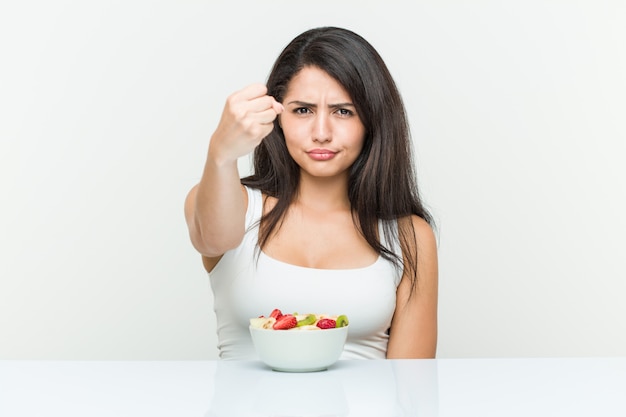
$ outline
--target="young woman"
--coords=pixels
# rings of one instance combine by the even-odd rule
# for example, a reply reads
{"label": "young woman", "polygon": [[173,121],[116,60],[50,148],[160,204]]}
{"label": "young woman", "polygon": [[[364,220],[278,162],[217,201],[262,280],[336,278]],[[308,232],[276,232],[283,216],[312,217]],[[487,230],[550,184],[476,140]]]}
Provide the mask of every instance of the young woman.
{"label": "young woman", "polygon": [[[351,326],[342,358],[433,358],[436,352],[438,275],[436,242],[431,226],[431,218],[420,199],[415,179],[408,125],[400,94],[383,60],[368,42],[352,31],[328,26],[309,30],[293,39],[276,60],[266,85],[250,85],[228,97],[220,122],[211,138],[202,179],[189,193],[184,205],[191,241],[202,256],[214,296],[220,357],[226,359],[255,359],[248,328],[250,318],[269,314],[275,307],[285,312],[346,314]],[[254,174],[241,180],[237,167],[237,159],[254,151]]]}

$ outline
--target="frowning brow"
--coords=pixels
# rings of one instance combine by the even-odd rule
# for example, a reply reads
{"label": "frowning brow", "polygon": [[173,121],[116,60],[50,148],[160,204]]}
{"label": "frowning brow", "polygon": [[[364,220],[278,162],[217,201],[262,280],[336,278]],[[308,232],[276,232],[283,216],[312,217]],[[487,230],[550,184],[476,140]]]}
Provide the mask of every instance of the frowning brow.
{"label": "frowning brow", "polygon": [[[304,101],[295,100],[287,103],[289,105],[295,105],[301,107],[313,108],[317,108],[317,105],[313,103],[304,102]],[[329,103],[328,108],[333,108],[333,109],[350,107],[354,108],[355,107],[353,103],[349,102],[345,102],[343,103],[336,103],[330,104]]]}

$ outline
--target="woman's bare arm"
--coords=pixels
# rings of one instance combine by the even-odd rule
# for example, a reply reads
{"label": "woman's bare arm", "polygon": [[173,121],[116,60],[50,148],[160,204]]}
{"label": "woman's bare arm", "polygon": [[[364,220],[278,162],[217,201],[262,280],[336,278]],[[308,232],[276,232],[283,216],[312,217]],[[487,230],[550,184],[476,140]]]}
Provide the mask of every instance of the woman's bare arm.
{"label": "woman's bare arm", "polygon": [[413,222],[418,248],[418,281],[413,293],[411,295],[411,283],[409,277],[404,275],[397,290],[396,308],[391,327],[387,353],[387,358],[434,358],[436,354],[437,340],[438,272],[438,264],[436,240],[432,228],[423,220],[413,215]]}
{"label": "woman's bare arm", "polygon": [[245,191],[241,185],[237,164],[238,158],[249,154],[273,128],[273,121],[282,111],[282,105],[272,97],[266,95],[266,86],[259,84],[253,84],[231,95],[227,100],[219,125],[211,138],[205,166],[200,182],[190,190],[185,202],[185,215],[192,243],[201,254],[210,258],[216,257],[237,246],[243,238],[245,217],[247,202]]}

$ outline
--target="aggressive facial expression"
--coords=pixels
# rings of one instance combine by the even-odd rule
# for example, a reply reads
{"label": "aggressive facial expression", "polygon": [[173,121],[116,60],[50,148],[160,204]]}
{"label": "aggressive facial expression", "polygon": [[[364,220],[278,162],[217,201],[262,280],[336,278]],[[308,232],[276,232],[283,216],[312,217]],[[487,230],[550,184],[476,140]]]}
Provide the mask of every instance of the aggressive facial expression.
{"label": "aggressive facial expression", "polygon": [[280,116],[280,122],[289,152],[301,169],[302,174],[317,177],[348,176],[348,170],[362,150],[365,134],[365,128],[348,93],[335,79],[319,68],[310,66],[304,68],[294,76],[289,84],[283,99],[285,110]]}

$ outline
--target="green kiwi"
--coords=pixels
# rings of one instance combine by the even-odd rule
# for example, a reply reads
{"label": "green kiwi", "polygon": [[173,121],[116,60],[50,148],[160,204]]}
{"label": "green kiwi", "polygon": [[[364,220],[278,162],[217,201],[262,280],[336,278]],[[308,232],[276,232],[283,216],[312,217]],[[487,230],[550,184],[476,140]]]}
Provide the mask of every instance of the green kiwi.
{"label": "green kiwi", "polygon": [[336,320],[336,328],[348,326],[349,322],[347,316],[345,315],[339,315]]}
{"label": "green kiwi", "polygon": [[311,325],[315,323],[317,319],[315,315],[313,314],[308,314],[304,319],[297,321],[296,327],[297,326],[298,327],[307,325]]}

